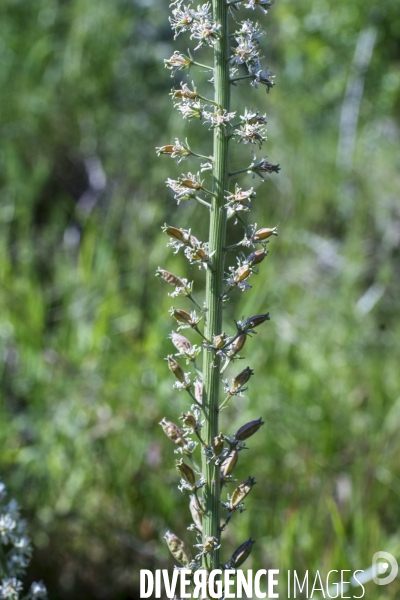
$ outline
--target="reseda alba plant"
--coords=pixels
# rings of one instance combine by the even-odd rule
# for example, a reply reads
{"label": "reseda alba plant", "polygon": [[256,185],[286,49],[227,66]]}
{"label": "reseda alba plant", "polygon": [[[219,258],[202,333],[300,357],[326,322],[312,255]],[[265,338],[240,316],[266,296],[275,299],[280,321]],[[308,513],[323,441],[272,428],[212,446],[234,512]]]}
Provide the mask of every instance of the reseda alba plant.
{"label": "reseda alba plant", "polygon": [[[250,367],[234,371],[232,380],[223,379],[226,370],[238,359],[248,337],[270,317],[267,312],[236,321],[236,333],[228,336],[223,330],[222,317],[223,307],[235,289],[245,291],[251,288],[248,282],[267,255],[266,246],[270,237],[277,234],[277,229],[245,223],[244,216],[250,209],[256,194],[253,188],[243,189],[236,181],[237,176],[244,174],[265,178],[267,174],[279,172],[279,165],[270,164],[265,158],[256,159],[255,150],[265,141],[266,119],[255,110],[246,110],[237,118],[230,108],[230,88],[248,80],[253,87],[266,86],[267,93],[273,86],[273,75],[261,67],[258,41],[262,33],[260,25],[247,19],[240,22],[236,17],[242,4],[245,9],[260,9],[265,15],[273,0],[214,0],[195,7],[193,1],[176,0],[171,4],[172,14],[170,21],[176,36],[188,32],[197,45],[194,50],[208,46],[213,54],[213,66],[198,63],[190,52],[186,55],[177,51],[164,63],[173,74],[191,68],[209,71],[213,88],[212,99],[184,81],[172,93],[174,104],[185,120],[200,119],[213,131],[213,154],[209,157],[195,152],[186,140],[157,148],[158,155],[168,155],[180,163],[188,159],[201,162],[197,173],[182,174],[177,180],[167,179],[167,186],[171,188],[178,203],[185,200],[197,200],[209,215],[209,242],[198,241],[194,232],[165,224],[163,231],[170,239],[169,245],[176,252],[182,249],[189,262],[205,269],[206,286],[205,301],[202,305],[195,297],[192,283],[162,268],[158,268],[157,275],[174,289],[170,296],[186,298],[194,310],[171,307],[171,314],[179,326],[170,336],[177,353],[167,356],[167,364],[176,379],[175,388],[189,394],[190,408],[181,415],[182,427],[164,418],[161,422],[164,432],[176,445],[181,457],[175,464],[180,478],[180,489],[190,494],[189,506],[193,521],[188,529],[196,533],[195,553],[191,552],[187,544],[170,531],[164,535],[174,559],[194,573],[197,569],[238,568],[250,554],[254,542],[251,538],[240,545],[230,558],[220,563],[221,536],[233,515],[242,511],[245,499],[256,482],[251,476],[221,500],[221,489],[234,482],[233,472],[247,440],[264,424],[261,418],[242,425],[232,437],[219,431],[219,415],[233,397],[241,395],[254,372]],[[249,165],[235,171],[229,171],[229,142],[247,143],[252,150],[252,159]],[[232,246],[225,246],[227,220],[233,222],[245,236]],[[229,251],[237,253],[237,266],[225,269],[225,257]],[[186,328],[193,329],[200,341],[195,345],[179,332]],[[196,453],[200,447],[201,467]],[[221,386],[225,396],[220,400]]]}

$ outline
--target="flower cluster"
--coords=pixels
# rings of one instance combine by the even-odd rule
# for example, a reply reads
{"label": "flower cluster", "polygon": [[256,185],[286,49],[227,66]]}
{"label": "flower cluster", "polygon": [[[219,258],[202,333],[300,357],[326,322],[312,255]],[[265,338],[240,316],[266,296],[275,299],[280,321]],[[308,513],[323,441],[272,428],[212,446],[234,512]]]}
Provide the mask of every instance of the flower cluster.
{"label": "flower cluster", "polygon": [[24,574],[30,562],[32,551],[31,543],[27,533],[27,528],[25,520],[21,519],[19,507],[15,500],[5,501],[7,494],[6,486],[0,482],[0,574],[2,573],[0,580],[0,600],[37,600],[47,598],[47,592],[43,583],[33,583],[27,594],[21,595],[23,591],[23,585],[19,577]]}
{"label": "flower cluster", "polygon": [[190,31],[190,38],[198,40],[198,44],[195,49],[201,48],[204,45],[213,46],[218,38],[221,26],[215,23],[211,15],[211,3],[209,2],[199,6],[195,9],[184,5],[182,1],[178,0],[174,5],[170,19],[171,26],[175,33],[175,38],[179,35],[184,32]]}

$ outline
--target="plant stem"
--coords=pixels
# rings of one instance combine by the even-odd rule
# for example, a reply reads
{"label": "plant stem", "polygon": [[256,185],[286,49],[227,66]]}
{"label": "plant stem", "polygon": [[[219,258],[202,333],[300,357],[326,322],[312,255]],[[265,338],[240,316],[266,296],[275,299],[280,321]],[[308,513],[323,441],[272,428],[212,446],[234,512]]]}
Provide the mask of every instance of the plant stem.
{"label": "plant stem", "polygon": [[[228,139],[225,135],[223,128],[215,128],[214,133],[213,197],[211,201],[210,218],[209,250],[213,257],[214,271],[207,270],[206,292],[205,337],[210,340],[222,332],[222,299],[224,270],[224,252],[226,225],[225,193],[228,188]],[[229,81],[229,42],[228,11],[225,0],[213,0],[213,14],[215,22],[221,25],[221,35],[214,47],[214,100],[222,109],[229,111],[230,86]],[[219,421],[220,357],[210,350],[204,352],[203,373],[204,380],[203,389],[203,406],[205,421],[203,430],[205,444],[212,446],[214,437],[218,435]],[[202,471],[206,481],[203,491],[203,495],[205,512],[203,516],[203,544],[206,537],[211,536],[220,539],[220,471],[213,461],[207,462],[207,457],[202,455]],[[219,553],[217,549],[210,558],[209,568],[214,569],[219,568]],[[203,567],[208,568],[208,561],[203,557]]]}

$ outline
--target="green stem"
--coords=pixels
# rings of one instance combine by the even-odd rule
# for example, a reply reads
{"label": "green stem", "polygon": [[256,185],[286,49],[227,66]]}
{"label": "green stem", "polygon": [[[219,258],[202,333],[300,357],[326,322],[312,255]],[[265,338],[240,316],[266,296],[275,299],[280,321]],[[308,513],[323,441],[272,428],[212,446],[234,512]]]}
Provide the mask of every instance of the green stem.
{"label": "green stem", "polygon": [[[213,196],[211,201],[210,220],[209,250],[213,257],[214,271],[207,270],[205,327],[204,332],[206,338],[212,340],[214,336],[222,333],[222,303],[224,267],[224,253],[226,225],[225,193],[228,188],[228,139],[220,128],[214,128],[214,137]],[[225,0],[213,0],[213,15],[215,22],[221,25],[221,35],[214,47],[214,101],[223,109],[229,110],[229,98],[230,92],[228,59],[229,55],[229,42],[228,11]],[[205,443],[211,446],[219,430],[219,421],[220,358],[211,351],[205,351],[203,366],[203,408],[205,420],[203,431]],[[203,544],[208,535],[220,539],[220,471],[213,461],[207,462],[207,457],[202,455],[202,471],[206,481],[203,491],[203,495],[205,512],[203,516]],[[210,558],[210,569],[219,568],[219,552],[215,551]],[[203,567],[208,568],[206,557],[203,557]]]}

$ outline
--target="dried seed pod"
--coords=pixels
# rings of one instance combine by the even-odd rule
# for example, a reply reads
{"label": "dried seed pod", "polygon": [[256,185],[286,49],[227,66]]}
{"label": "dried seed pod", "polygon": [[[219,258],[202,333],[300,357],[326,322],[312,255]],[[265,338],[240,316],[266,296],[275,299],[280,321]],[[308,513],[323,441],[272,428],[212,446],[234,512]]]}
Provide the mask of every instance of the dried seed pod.
{"label": "dried seed pod", "polygon": [[180,287],[184,288],[185,286],[184,282],[178,277],[170,272],[166,270],[159,268],[158,268],[156,272],[156,276],[160,277],[162,279],[167,283],[176,287]]}
{"label": "dried seed pod", "polygon": [[245,498],[249,493],[256,482],[254,478],[250,477],[244,482],[243,482],[233,491],[228,510],[232,511],[240,504],[244,501]]}
{"label": "dried seed pod", "polygon": [[213,346],[215,349],[219,349],[225,345],[227,341],[228,337],[225,332],[222,332],[221,334],[214,336],[213,337]]}
{"label": "dried seed pod", "polygon": [[252,375],[254,375],[254,372],[248,365],[244,370],[239,373],[233,380],[231,390],[236,391],[244,386],[249,380]]}
{"label": "dried seed pod", "polygon": [[222,432],[217,436],[213,438],[213,447],[214,455],[218,457],[221,453],[224,447],[225,440],[223,435]]}
{"label": "dried seed pod", "polygon": [[201,404],[202,404],[203,386],[202,382],[198,380],[197,379],[194,383],[194,394],[197,401]]}
{"label": "dried seed pod", "polygon": [[258,264],[262,262],[267,255],[267,253],[264,249],[260,249],[253,252],[249,255],[247,256],[246,261],[250,266],[253,266]]}
{"label": "dried seed pod", "polygon": [[185,374],[183,370],[179,364],[173,357],[172,355],[168,355],[166,359],[167,361],[168,366],[170,370],[174,375],[181,383],[185,383]]}
{"label": "dried seed pod", "polygon": [[162,427],[164,431],[168,438],[178,446],[183,447],[187,445],[187,441],[182,430],[175,424],[163,418],[161,422],[159,423]]}
{"label": "dried seed pod", "polygon": [[209,255],[205,252],[203,248],[198,247],[191,254],[193,260],[198,260],[203,262],[207,262],[210,260]]}
{"label": "dried seed pod", "polygon": [[167,531],[164,536],[164,538],[166,541],[169,549],[171,553],[178,562],[188,569],[192,560],[191,552],[183,541],[179,539],[176,535],[169,531]]}
{"label": "dried seed pod", "polygon": [[189,354],[193,351],[193,347],[189,340],[184,336],[175,332],[172,332],[170,337],[171,337],[172,342],[178,351],[182,354]]}
{"label": "dried seed pod", "polygon": [[231,474],[237,463],[238,459],[238,452],[234,449],[224,461],[221,467],[221,475],[224,479],[227,476]]}
{"label": "dried seed pod", "polygon": [[190,314],[186,311],[182,309],[175,309],[173,306],[171,309],[171,314],[178,322],[182,323],[186,323],[192,326],[192,318]]}
{"label": "dried seed pod", "polygon": [[269,313],[264,313],[266,314],[261,314],[255,315],[247,319],[246,320],[244,324],[244,328],[247,329],[256,327],[268,320],[270,320]]}
{"label": "dried seed pod", "polygon": [[179,178],[179,183],[181,186],[196,190],[200,190],[202,187],[201,183],[191,180],[193,179],[183,178]]}
{"label": "dried seed pod", "polygon": [[240,427],[238,431],[235,433],[234,438],[235,441],[243,441],[255,434],[264,423],[261,417],[260,419],[251,421]]}
{"label": "dried seed pod", "polygon": [[198,502],[202,508],[203,506],[203,500],[200,498],[196,499],[195,495],[191,495],[190,500],[189,507],[193,521],[196,527],[201,530],[202,528],[202,518],[203,514],[201,510],[199,509]]}
{"label": "dried seed pod", "polygon": [[192,468],[183,461],[183,459],[180,459],[175,462],[176,469],[181,478],[185,480],[187,483],[193,487],[195,486],[196,480],[195,474]]}
{"label": "dried seed pod", "polygon": [[195,416],[190,413],[182,413],[182,415],[180,418],[183,422],[184,425],[193,429],[194,431],[198,429],[198,424],[196,419]]}
{"label": "dried seed pod", "polygon": [[181,229],[171,226],[169,226],[165,224],[163,228],[163,232],[167,234],[169,237],[185,243],[188,241],[188,236],[186,232]]}
{"label": "dried seed pod", "polygon": [[228,353],[227,353],[229,357],[231,357],[237,354],[243,347],[246,341],[246,333],[242,333],[233,341],[229,349]]}
{"label": "dried seed pod", "polygon": [[277,231],[277,227],[273,227],[275,228],[264,228],[260,229],[254,233],[251,239],[254,242],[265,240],[273,235],[278,235]]}
{"label": "dried seed pod", "polygon": [[239,283],[245,280],[251,274],[251,270],[248,264],[244,264],[235,271],[234,277],[233,279],[235,284]]}
{"label": "dried seed pod", "polygon": [[232,556],[229,562],[229,566],[236,569],[240,567],[246,560],[251,553],[252,547],[255,542],[250,537],[246,542],[242,543],[235,551]]}

